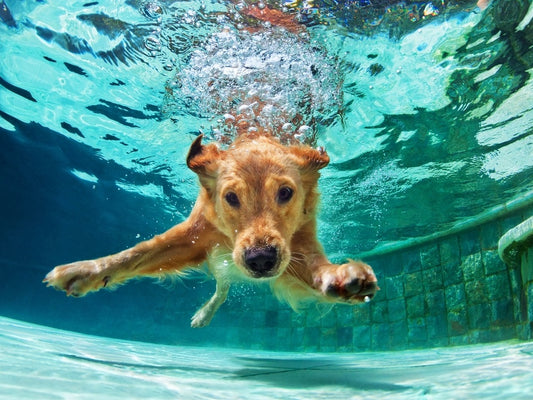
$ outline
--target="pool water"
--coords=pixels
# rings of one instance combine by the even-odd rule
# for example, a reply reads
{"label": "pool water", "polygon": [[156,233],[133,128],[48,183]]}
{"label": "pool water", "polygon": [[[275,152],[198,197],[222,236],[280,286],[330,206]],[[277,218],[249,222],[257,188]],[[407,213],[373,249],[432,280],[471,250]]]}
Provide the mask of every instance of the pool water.
{"label": "pool water", "polygon": [[529,399],[533,388],[533,343],[512,343],[380,353],[337,354],[283,353],[220,348],[167,346],[84,335],[31,324],[0,317],[0,369],[0,398],[13,399],[111,399],[120,397],[131,399],[336,399],[340,398],[357,399]]}
{"label": "pool water", "polygon": [[[521,286],[520,268],[506,266],[497,256],[498,237],[531,216],[533,171],[533,4],[527,0],[494,0],[482,11],[475,0],[437,1],[332,1],[126,0],[120,1],[0,0],[0,362],[0,398],[277,398],[281,399],[362,398],[426,399],[528,398],[533,390],[532,342],[481,343],[518,337],[532,339],[533,284]],[[322,199],[318,219],[319,237],[332,261],[372,254],[382,289],[371,303],[360,306],[311,307],[298,315],[279,303],[265,288],[237,284],[208,329],[192,330],[189,317],[213,294],[214,282],[196,274],[183,281],[133,281],[115,291],[105,291],[75,300],[42,285],[43,276],[56,265],[115,253],[166,230],[187,218],[198,193],[197,177],[184,164],[189,145],[200,133],[224,147],[237,133],[230,122],[239,114],[308,145],[325,147],[332,161],[319,180]],[[441,236],[505,208],[516,211],[489,225],[453,236]],[[257,19],[252,15],[267,6],[294,17],[293,24],[281,29],[272,21]],[[442,240],[421,248],[379,257],[383,249],[434,237]],[[257,108],[258,97],[270,107]],[[395,348],[402,351],[368,351]]]}
{"label": "pool water", "polygon": [[[528,1],[511,2],[500,0],[481,13],[472,0],[455,0],[437,14],[411,21],[410,9],[421,5],[416,2],[408,9],[404,2],[380,1],[378,9],[359,1],[335,5],[305,2],[287,10],[306,23],[299,33],[276,29],[255,20],[242,11],[245,3],[222,1],[149,1],[131,0],[123,2],[7,2],[15,26],[1,23],[1,120],[4,148],[28,141],[42,148],[78,146],[79,152],[51,155],[50,173],[65,173],[87,193],[63,193],[65,205],[86,200],[83,210],[106,208],[112,219],[117,191],[157,204],[158,212],[144,218],[150,222],[144,229],[123,226],[129,246],[134,239],[145,239],[187,216],[198,191],[195,175],[186,168],[184,158],[190,144],[200,131],[213,140],[232,137],[225,122],[227,114],[253,112],[253,99],[260,97],[272,106],[256,117],[263,125],[275,120],[278,128],[327,149],[332,162],[321,174],[322,209],[319,218],[320,236],[329,255],[341,259],[356,256],[383,243],[432,234],[527,192],[531,181],[533,141],[531,133],[531,13]],[[367,13],[384,16],[379,24],[366,24],[359,18]],[[37,136],[25,139],[13,133],[26,131]],[[4,160],[7,170],[17,158]],[[117,237],[114,251],[124,247]],[[19,217],[15,227],[25,230]],[[135,224],[130,216],[123,224]],[[106,193],[98,192],[109,183]],[[270,7],[281,8],[275,0]],[[5,189],[26,192],[24,188]]]}

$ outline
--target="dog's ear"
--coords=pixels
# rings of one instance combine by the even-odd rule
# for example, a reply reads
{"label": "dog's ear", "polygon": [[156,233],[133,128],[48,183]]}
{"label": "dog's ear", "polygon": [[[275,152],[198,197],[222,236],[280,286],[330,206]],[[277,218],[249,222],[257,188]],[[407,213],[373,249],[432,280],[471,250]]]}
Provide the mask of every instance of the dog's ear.
{"label": "dog's ear", "polygon": [[313,170],[318,171],[318,170],[327,166],[330,160],[328,155],[324,148],[320,147],[316,149],[304,146],[291,146],[291,153],[295,156],[297,163],[302,169],[307,170]]}
{"label": "dog's ear", "polygon": [[204,135],[199,135],[192,144],[189,150],[186,161],[189,168],[197,174],[200,178],[201,183],[205,186],[207,186],[208,181],[216,177],[216,174],[220,152],[216,144],[212,143],[204,146],[201,142]]}

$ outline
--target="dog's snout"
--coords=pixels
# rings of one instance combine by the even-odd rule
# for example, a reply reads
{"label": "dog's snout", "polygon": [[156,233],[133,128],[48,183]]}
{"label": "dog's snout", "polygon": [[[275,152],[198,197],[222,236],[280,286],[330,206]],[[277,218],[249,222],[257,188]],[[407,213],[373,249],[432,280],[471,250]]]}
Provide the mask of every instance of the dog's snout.
{"label": "dog's snout", "polygon": [[276,248],[272,246],[267,246],[265,247],[253,247],[246,250],[244,256],[245,263],[248,269],[253,272],[256,277],[263,277],[270,276],[277,266],[278,262],[278,253]]}

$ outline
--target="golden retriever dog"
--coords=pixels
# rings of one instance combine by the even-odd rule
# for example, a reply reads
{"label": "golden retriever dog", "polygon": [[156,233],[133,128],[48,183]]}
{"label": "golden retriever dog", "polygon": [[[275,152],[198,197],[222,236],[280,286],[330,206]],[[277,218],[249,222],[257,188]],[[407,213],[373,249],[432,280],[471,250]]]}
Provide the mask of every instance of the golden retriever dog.
{"label": "golden retriever dog", "polygon": [[[260,127],[251,129],[245,117],[237,116],[234,121],[237,133],[236,138],[225,150],[216,143],[202,144],[202,134],[191,145],[187,158],[187,166],[199,176],[200,192],[189,217],[166,232],[131,248],[110,256],[58,266],[46,275],[44,283],[77,297],[100,289],[113,287],[135,277],[163,277],[206,265],[216,281],[216,289],[213,297],[194,314],[191,324],[194,328],[208,325],[218,309],[226,299],[231,283],[243,279],[256,282],[269,282],[274,293],[296,309],[301,302],[314,299],[321,302],[354,304],[369,301],[378,289],[376,277],[371,267],[362,262],[350,260],[341,266],[329,262],[317,237],[316,224],[319,170],[329,164],[329,157],[322,148],[315,149],[290,138],[285,138]],[[300,30],[299,26],[280,12],[266,8],[262,10],[252,8],[245,13],[284,27],[290,32]],[[261,108],[265,105],[258,99],[257,107]]]}
{"label": "golden retriever dog", "polygon": [[159,277],[180,272],[187,268],[200,268],[205,262],[216,281],[216,291],[210,300],[194,314],[191,325],[196,328],[208,325],[217,310],[225,300],[232,282],[243,278],[259,282],[268,281],[276,295],[296,308],[301,301],[314,298],[322,302],[358,303],[370,300],[378,289],[377,280],[371,267],[362,262],[351,261],[338,266],[329,262],[317,237],[316,222],[319,170],[328,164],[330,158],[322,148],[314,149],[305,145],[282,145],[278,139],[263,132],[254,134],[241,134],[229,148],[222,150],[214,143],[203,145],[201,135],[192,143],[187,158],[187,166],[198,175],[201,189],[189,218],[162,234],[116,254],[89,261],[81,261],[59,266],[49,272],[44,280],[49,286],[65,291],[70,296],[83,296],[92,291],[115,286],[135,277]]}

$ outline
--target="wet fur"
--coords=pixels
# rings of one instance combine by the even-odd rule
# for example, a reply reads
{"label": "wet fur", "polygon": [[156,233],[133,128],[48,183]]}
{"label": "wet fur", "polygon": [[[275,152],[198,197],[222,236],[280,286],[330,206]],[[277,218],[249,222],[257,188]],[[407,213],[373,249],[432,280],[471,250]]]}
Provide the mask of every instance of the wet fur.
{"label": "wet fur", "polygon": [[[45,277],[44,282],[73,296],[82,296],[92,291],[115,286],[135,277],[161,277],[182,272],[188,268],[200,268],[205,262],[217,282],[215,295],[193,316],[191,324],[195,328],[208,325],[217,310],[225,300],[231,284],[237,280],[268,281],[276,295],[296,308],[302,300],[313,299],[323,302],[338,302],[357,303],[371,298],[378,289],[376,277],[369,266],[361,262],[351,261],[343,265],[330,264],[317,238],[316,222],[319,170],[328,164],[329,158],[325,151],[302,145],[284,146],[277,139],[264,133],[254,136],[242,135],[225,151],[213,143],[203,146],[201,135],[192,143],[187,159],[187,165],[199,176],[200,190],[195,206],[187,219],[164,233],[116,254],[93,260],[76,262],[56,267]],[[258,252],[261,257],[264,252],[275,253],[271,261],[257,271],[250,255]]]}

